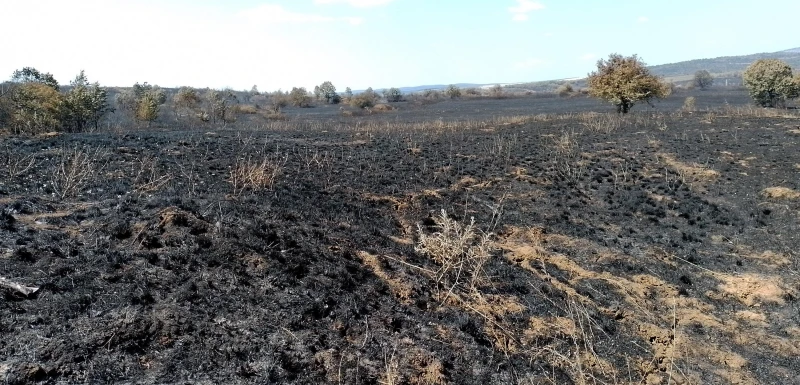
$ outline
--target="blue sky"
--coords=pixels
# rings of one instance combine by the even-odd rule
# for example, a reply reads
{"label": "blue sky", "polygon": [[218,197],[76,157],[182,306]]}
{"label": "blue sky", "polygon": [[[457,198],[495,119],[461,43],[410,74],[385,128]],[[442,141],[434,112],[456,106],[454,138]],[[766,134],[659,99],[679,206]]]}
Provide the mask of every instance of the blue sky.
{"label": "blue sky", "polygon": [[167,87],[182,86],[247,89],[256,84],[263,91],[313,86],[329,79],[341,90],[348,86],[357,89],[457,83],[506,83],[580,77],[593,70],[598,59],[611,53],[638,54],[647,64],[660,64],[692,59],[776,51],[800,46],[799,20],[800,0],[759,2],[734,0],[650,1],[618,0],[292,0],[0,0],[0,79],[10,77],[12,71],[29,65],[53,74],[64,85],[83,68],[90,80],[109,86],[126,86],[145,81]]}

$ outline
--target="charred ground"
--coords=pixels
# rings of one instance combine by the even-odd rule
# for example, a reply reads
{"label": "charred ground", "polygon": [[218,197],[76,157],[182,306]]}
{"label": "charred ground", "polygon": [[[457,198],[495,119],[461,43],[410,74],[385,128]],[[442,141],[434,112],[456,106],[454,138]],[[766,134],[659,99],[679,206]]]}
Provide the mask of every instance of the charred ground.
{"label": "charred ground", "polygon": [[[29,296],[4,288],[0,308],[0,376],[8,383],[360,383],[364,384],[709,383],[800,383],[800,327],[798,233],[800,229],[800,130],[797,112],[746,108],[743,93],[697,97],[703,112],[676,112],[681,100],[670,99],[655,110],[639,108],[624,118],[602,113],[608,107],[586,99],[521,99],[448,102],[360,117],[341,117],[334,108],[308,110],[256,129],[166,130],[2,138],[4,170],[0,184],[0,278],[40,290]],[[472,219],[492,239],[494,250],[477,284],[442,287],[431,276],[440,267],[413,248],[420,232],[432,233],[441,210],[464,226]],[[258,188],[233,188],[231,172],[246,164],[268,165],[275,179]],[[65,181],[71,166],[85,164],[92,172],[72,190]]]}

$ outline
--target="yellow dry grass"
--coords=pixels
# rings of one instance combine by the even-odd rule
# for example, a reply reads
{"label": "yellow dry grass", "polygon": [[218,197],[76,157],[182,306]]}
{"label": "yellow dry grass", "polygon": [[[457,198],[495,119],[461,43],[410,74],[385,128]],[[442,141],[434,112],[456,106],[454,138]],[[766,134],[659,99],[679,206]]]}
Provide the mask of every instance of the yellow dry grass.
{"label": "yellow dry grass", "polygon": [[786,187],[770,187],[762,190],[762,195],[768,198],[777,199],[783,199],[792,200],[800,198],[800,192]]}

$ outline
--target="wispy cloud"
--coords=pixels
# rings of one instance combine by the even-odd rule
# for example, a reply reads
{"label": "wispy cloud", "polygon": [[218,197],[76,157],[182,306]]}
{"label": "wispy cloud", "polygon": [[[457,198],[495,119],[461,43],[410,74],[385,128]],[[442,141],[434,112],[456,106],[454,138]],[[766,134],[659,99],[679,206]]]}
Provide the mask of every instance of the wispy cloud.
{"label": "wispy cloud", "polygon": [[545,8],[543,4],[535,1],[527,0],[516,0],[518,5],[507,8],[512,14],[512,20],[520,22],[529,20],[529,13],[535,11],[541,10]]}
{"label": "wispy cloud", "polygon": [[348,4],[353,7],[362,8],[381,6],[386,5],[390,3],[395,0],[314,0],[314,4]]}
{"label": "wispy cloud", "polygon": [[649,18],[645,16],[641,16],[637,18],[637,23],[645,23],[649,22]]}
{"label": "wispy cloud", "polygon": [[336,18],[317,14],[301,13],[291,11],[284,8],[283,6],[275,4],[264,4],[241,12],[239,15],[249,22],[263,24],[292,23],[311,23],[334,22],[346,22],[356,26],[364,22],[362,18],[354,17]]}

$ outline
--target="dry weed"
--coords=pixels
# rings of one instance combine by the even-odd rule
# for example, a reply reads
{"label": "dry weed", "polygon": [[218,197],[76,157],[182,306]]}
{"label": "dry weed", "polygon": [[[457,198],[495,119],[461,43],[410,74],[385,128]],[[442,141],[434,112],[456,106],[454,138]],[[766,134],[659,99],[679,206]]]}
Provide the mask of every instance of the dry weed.
{"label": "dry weed", "polygon": [[448,290],[446,297],[458,288],[473,291],[479,284],[484,274],[483,268],[490,258],[493,247],[490,240],[490,234],[478,234],[473,217],[466,227],[448,217],[443,209],[439,217],[433,217],[437,230],[433,234],[427,234],[419,224],[418,231],[419,238],[414,250],[431,258],[439,267],[433,275],[438,290],[443,287]]}
{"label": "dry weed", "polygon": [[280,174],[282,168],[282,164],[266,157],[259,161],[254,160],[249,157],[238,159],[230,172],[229,182],[232,187],[234,197],[247,190],[255,191],[268,190],[272,188],[278,175]]}
{"label": "dry weed", "polygon": [[622,118],[616,114],[609,114],[593,113],[583,113],[578,115],[578,118],[581,122],[589,131],[608,134],[620,128],[622,124]]}

